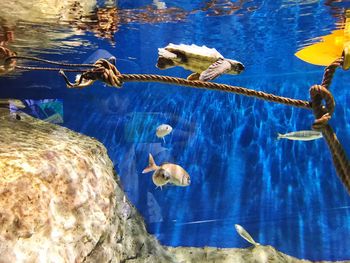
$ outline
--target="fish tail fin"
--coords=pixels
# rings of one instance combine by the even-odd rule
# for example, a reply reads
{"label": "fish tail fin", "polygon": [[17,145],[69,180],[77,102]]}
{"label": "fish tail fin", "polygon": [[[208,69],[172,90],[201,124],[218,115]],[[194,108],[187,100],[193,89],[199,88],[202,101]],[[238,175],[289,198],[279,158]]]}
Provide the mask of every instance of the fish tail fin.
{"label": "fish tail fin", "polygon": [[163,137],[163,141],[165,144],[165,137]]}
{"label": "fish tail fin", "polygon": [[253,245],[256,246],[261,245],[255,241],[251,236],[241,225],[237,224],[235,224],[235,228],[238,234],[244,239]]}
{"label": "fish tail fin", "polygon": [[146,173],[156,170],[158,167],[155,162],[152,155],[150,153],[149,155],[149,164],[142,172],[142,173]]}
{"label": "fish tail fin", "polygon": [[281,140],[279,139],[283,138],[283,135],[279,133],[277,133],[277,140]]}

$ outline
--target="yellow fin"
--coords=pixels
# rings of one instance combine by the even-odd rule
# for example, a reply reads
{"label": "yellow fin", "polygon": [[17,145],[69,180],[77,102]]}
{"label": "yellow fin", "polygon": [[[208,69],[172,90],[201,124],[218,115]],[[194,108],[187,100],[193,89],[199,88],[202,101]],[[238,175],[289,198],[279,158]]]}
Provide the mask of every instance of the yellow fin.
{"label": "yellow fin", "polygon": [[316,65],[324,66],[328,66],[342,55],[343,47],[341,46],[336,45],[330,42],[320,42],[322,43],[317,43],[304,48],[294,54],[298,57],[298,58],[306,62]]}
{"label": "yellow fin", "polygon": [[316,43],[306,47],[302,49],[295,53],[295,56],[302,60],[311,64],[323,66],[327,66],[329,65],[341,56],[344,48],[345,35],[344,35],[346,31],[343,28],[338,30],[334,30],[331,34],[319,37],[322,42]]}

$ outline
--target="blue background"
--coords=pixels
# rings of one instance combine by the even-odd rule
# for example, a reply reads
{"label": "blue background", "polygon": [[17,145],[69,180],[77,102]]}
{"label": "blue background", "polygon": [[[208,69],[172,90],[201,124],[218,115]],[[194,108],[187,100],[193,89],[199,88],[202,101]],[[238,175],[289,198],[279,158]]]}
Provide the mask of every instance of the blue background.
{"label": "blue background", "polygon": [[[308,142],[276,140],[277,134],[300,130],[310,129],[314,119],[311,111],[281,105],[233,94],[153,83],[125,83],[121,90],[97,83],[83,90],[66,89],[63,80],[54,72],[23,72],[18,77],[0,78],[0,96],[27,99],[59,98],[64,102],[64,126],[100,140],[107,148],[127,195],[145,218],[149,232],[157,236],[162,244],[176,246],[246,247],[247,243],[234,231],[234,224],[241,224],[260,243],[269,244],[290,255],[315,260],[333,260],[350,259],[350,198],[337,176],[326,144],[323,139]],[[329,1],[249,1],[231,2],[237,9],[231,14],[227,13],[229,1],[218,1],[221,13],[212,7],[207,9],[204,1],[170,1],[165,1],[167,7],[179,8],[182,17],[171,17],[166,21],[145,21],[136,17],[128,21],[123,14],[123,9],[135,9],[145,13],[155,10],[150,1],[119,1],[121,19],[112,41],[97,37],[91,32],[54,40],[51,47],[31,49],[28,54],[59,61],[82,62],[98,49],[105,49],[118,58],[117,67],[122,73],[147,73],[186,77],[191,73],[179,67],[162,71],[155,67],[158,48],[171,43],[197,44],[215,48],[225,57],[235,59],[244,63],[246,70],[239,76],[226,75],[218,78],[217,82],[240,86],[297,99],[309,100],[309,87],[322,81],[323,67],[310,65],[293,56],[296,51],[316,37],[328,34],[334,29],[345,6]],[[336,102],[336,108],[331,124],[345,149],[349,153],[349,87],[350,74],[339,69],[331,86]],[[191,186],[182,188],[172,186],[156,189],[149,174],[141,173],[148,163],[148,153],[153,155],[157,164],[164,162],[174,162],[185,168],[191,176]],[[155,136],[155,128],[163,123],[169,123],[174,129],[164,142]],[[72,31],[69,25],[53,25],[42,30],[50,30],[53,35],[60,30]],[[67,43],[72,40],[87,44],[72,48]],[[18,53],[26,49],[25,45],[14,47]],[[152,8],[148,11],[144,8],[147,4]]]}

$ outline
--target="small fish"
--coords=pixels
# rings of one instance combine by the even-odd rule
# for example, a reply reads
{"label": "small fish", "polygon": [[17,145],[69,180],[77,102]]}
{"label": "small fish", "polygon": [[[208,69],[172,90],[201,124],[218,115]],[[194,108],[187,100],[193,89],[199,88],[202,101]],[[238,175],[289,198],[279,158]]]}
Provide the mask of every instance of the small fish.
{"label": "small fish", "polygon": [[164,137],[172,132],[172,127],[170,125],[166,124],[163,124],[159,125],[156,129],[156,135],[158,138],[162,138],[165,143],[165,139]]}
{"label": "small fish", "polygon": [[291,133],[282,134],[278,133],[277,139],[281,139],[283,138],[291,140],[308,141],[318,139],[322,137],[322,133],[317,131],[309,130],[301,130],[303,131],[289,132]]}
{"label": "small fish", "polygon": [[256,242],[246,230],[240,225],[239,224],[235,224],[235,228],[238,234],[247,241],[255,246],[261,245],[260,244]]}
{"label": "small fish", "polygon": [[141,172],[143,173],[147,173],[153,171],[152,179],[155,185],[161,187],[169,183],[178,186],[186,186],[190,185],[190,177],[188,173],[180,166],[175,164],[169,163],[165,163],[160,166],[156,165],[152,155],[150,153],[149,156],[149,165]]}
{"label": "small fish", "polygon": [[274,263],[287,262],[312,262],[310,261],[299,260],[293,257],[287,255],[277,250],[273,247],[269,245],[262,245],[254,240],[251,236],[241,225],[235,224],[236,231],[241,237],[253,245],[252,247],[248,248],[249,253],[242,253],[242,257],[240,262],[258,262],[271,263],[276,262]]}

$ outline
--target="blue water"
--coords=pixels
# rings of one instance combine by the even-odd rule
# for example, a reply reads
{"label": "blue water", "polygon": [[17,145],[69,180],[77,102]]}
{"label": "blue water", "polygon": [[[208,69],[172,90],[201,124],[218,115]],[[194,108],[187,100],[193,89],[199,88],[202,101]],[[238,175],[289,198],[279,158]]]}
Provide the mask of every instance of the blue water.
{"label": "blue water", "polygon": [[[106,146],[128,197],[144,216],[148,231],[156,236],[163,245],[186,246],[248,247],[247,243],[235,233],[234,224],[241,224],[259,243],[268,244],[289,255],[314,260],[333,260],[350,259],[350,197],[337,177],[327,145],[323,139],[307,142],[276,140],[277,133],[309,129],[314,119],[310,111],[217,91],[209,91],[156,83],[125,83],[121,89],[111,88],[99,83],[82,90],[67,89],[57,73],[25,72],[16,78],[0,78],[0,96],[27,99],[59,99],[63,101],[64,119],[63,126],[96,138]],[[295,57],[294,53],[313,38],[328,34],[333,30],[344,5],[330,1],[247,1],[231,2],[238,9],[231,13],[222,7],[219,15],[216,8],[205,9],[207,2],[164,1],[167,7],[182,8],[183,16],[178,20],[148,22],[136,19],[120,23],[112,41],[96,36],[90,32],[68,37],[89,44],[79,47],[33,49],[31,54],[49,59],[82,62],[98,49],[105,49],[117,58],[117,67],[123,73],[147,73],[186,77],[191,73],[179,67],[162,71],[156,68],[157,49],[171,43],[197,44],[215,48],[226,57],[244,62],[246,70],[239,76],[221,76],[217,82],[246,87],[292,98],[309,100],[309,87],[322,81],[323,67],[310,65]],[[331,86],[336,102],[336,108],[331,124],[348,154],[350,151],[350,111],[348,107],[350,74],[339,69]],[[148,153],[153,155],[156,163],[173,162],[185,168],[191,176],[191,186],[182,188],[171,186],[161,189],[154,186],[150,175],[141,173],[148,163]],[[173,131],[164,142],[155,136],[155,128],[164,122],[173,126]],[[120,9],[138,9],[151,4],[151,1],[118,1]],[[218,6],[227,7],[230,2],[218,1]],[[68,25],[60,30],[70,30]]]}

